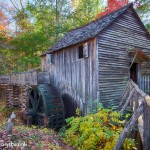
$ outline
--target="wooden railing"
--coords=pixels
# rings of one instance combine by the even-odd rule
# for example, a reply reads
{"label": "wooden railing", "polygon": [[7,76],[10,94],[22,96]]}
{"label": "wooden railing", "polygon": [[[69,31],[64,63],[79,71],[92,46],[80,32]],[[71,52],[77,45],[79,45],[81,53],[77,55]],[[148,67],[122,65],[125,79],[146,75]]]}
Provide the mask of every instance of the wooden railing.
{"label": "wooden railing", "polygon": [[0,78],[0,84],[6,84],[10,82],[10,80],[9,75],[1,75]]}
{"label": "wooden railing", "polygon": [[0,76],[0,84],[5,84],[20,85],[35,85],[39,84],[50,83],[49,73],[47,72],[23,72],[24,73],[13,74]]}
{"label": "wooden railing", "polygon": [[[149,150],[150,146],[150,141],[149,143],[150,135],[150,100],[150,96],[145,93],[131,80],[129,80],[126,87],[124,92],[122,96],[122,100],[120,104],[121,105],[123,104],[121,111],[121,113],[123,113],[129,104],[133,109],[133,114],[131,118],[127,124],[126,125],[122,133],[119,138],[119,139],[115,148],[115,150],[120,150],[121,147],[124,141],[128,134],[132,129],[137,122],[138,122],[138,127],[142,141],[144,150]],[[125,104],[124,102],[125,100]]]}

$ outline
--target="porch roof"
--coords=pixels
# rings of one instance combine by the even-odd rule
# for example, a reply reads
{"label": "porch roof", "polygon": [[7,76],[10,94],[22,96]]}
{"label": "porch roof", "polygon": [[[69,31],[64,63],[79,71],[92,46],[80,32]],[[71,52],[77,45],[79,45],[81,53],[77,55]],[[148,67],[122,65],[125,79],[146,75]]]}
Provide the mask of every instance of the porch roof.
{"label": "porch roof", "polygon": [[137,59],[143,62],[143,61],[150,62],[150,57],[145,53],[141,50],[137,49],[134,50],[129,53],[130,56],[134,57],[134,58],[133,62],[136,58]]}

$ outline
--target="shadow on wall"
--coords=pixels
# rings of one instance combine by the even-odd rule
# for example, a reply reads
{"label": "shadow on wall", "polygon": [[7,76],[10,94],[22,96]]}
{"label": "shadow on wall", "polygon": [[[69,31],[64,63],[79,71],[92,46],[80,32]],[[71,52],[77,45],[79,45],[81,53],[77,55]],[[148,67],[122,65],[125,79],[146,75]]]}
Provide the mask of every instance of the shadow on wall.
{"label": "shadow on wall", "polygon": [[64,106],[65,114],[65,118],[70,118],[68,117],[75,116],[76,115],[76,111],[77,105],[75,101],[71,96],[67,94],[63,94],[62,97],[63,102]]}

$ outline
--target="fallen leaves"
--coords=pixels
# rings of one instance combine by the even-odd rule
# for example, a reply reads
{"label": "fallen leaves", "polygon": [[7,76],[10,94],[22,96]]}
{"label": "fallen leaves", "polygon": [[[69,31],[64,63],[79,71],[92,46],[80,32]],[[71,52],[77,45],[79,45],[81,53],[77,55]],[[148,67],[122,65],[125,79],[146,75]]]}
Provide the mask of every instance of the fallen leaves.
{"label": "fallen leaves", "polygon": [[[47,128],[39,128],[36,126],[28,127],[23,125],[19,117],[19,109],[6,108],[5,103],[4,101],[0,101],[0,150],[24,150],[72,150],[74,149],[67,145],[66,145],[62,138],[54,130]],[[16,115],[16,119],[14,121],[14,125],[13,129],[12,134],[7,134],[6,131],[6,123],[12,111],[14,111]]]}
{"label": "fallen leaves", "polygon": [[[40,149],[49,150],[72,150],[74,149],[65,144],[61,137],[55,131],[51,129],[41,129],[33,127],[29,128],[22,125],[20,126],[15,126],[13,130],[13,134],[10,135],[6,133],[6,130],[4,130],[4,125],[2,129],[0,126],[0,143],[4,143],[1,145],[0,145],[3,149],[7,149],[7,146],[4,144],[9,144],[12,142],[14,145],[17,144],[17,146],[13,146],[12,149],[17,150],[21,150],[21,148],[35,150],[42,150]],[[25,143],[25,147],[23,147],[23,143]]]}

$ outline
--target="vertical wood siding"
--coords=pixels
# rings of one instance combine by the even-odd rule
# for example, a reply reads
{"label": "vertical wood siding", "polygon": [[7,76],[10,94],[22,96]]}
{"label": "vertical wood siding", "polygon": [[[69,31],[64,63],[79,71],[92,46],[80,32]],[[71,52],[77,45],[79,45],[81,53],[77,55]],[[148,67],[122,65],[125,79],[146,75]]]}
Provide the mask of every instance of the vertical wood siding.
{"label": "vertical wood siding", "polygon": [[[131,10],[129,10],[123,15],[108,28],[98,35],[98,48],[99,70],[99,78],[100,100],[104,105],[105,107],[110,106],[118,106],[120,99],[119,99],[122,93],[128,79],[129,75],[129,66],[130,64],[129,53],[132,49],[137,48],[143,51],[150,57],[150,38],[147,37],[146,33],[141,26]],[[150,69],[149,67],[144,65],[146,63],[142,63],[141,68],[141,74],[142,76],[145,71],[150,77]]]}
{"label": "vertical wood siding", "polygon": [[42,72],[46,71],[46,56],[44,54],[41,58],[42,71],[44,71]]}
{"label": "vertical wood siding", "polygon": [[50,73],[50,77],[51,83],[53,83],[59,90],[62,96],[66,94],[73,99],[73,105],[75,106],[67,106],[70,107],[74,107],[78,106],[82,111],[83,113],[87,113],[85,111],[87,110],[86,106],[90,107],[89,103],[97,98],[98,87],[97,68],[96,59],[97,61],[96,48],[96,40],[94,39],[87,42],[91,43],[90,44],[89,53],[89,57],[87,58],[79,59],[78,56],[78,45],[73,46],[56,52],[52,53],[52,57],[54,58],[54,64],[49,65],[47,64],[42,66],[47,66],[46,70]]}

